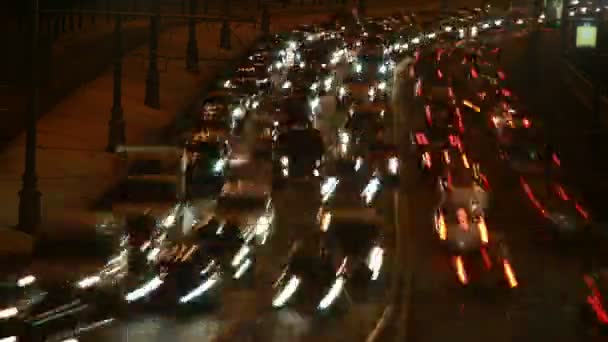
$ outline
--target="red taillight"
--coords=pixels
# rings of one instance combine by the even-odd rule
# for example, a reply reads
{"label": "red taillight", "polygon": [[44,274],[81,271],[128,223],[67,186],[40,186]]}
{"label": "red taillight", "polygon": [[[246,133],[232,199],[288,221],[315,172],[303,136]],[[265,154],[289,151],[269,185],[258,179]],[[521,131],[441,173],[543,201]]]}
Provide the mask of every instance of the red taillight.
{"label": "red taillight", "polygon": [[478,74],[474,67],[472,67],[471,70],[471,76],[474,78],[478,78]]}
{"label": "red taillight", "polygon": [[422,133],[418,132],[420,133],[416,133],[416,140],[418,145],[427,145],[429,144],[428,140],[425,135],[426,134]]}
{"label": "red taillight", "polygon": [[505,73],[501,71],[498,71],[497,73],[499,78],[502,80],[506,79],[505,78]]}
{"label": "red taillight", "polygon": [[526,118],[524,118],[523,121],[523,125],[525,128],[529,128],[531,126],[531,122]]}
{"label": "red taillight", "polygon": [[437,69],[437,75],[439,79],[442,79],[443,78],[443,74],[440,69]]}
{"label": "red taillight", "polygon": [[502,88],[501,91],[503,96],[508,97],[510,97],[512,95],[511,91],[505,88]]}
{"label": "red taillight", "polygon": [[554,153],[552,156],[552,159],[554,163],[558,166],[561,166],[561,161],[557,155],[557,154]]}

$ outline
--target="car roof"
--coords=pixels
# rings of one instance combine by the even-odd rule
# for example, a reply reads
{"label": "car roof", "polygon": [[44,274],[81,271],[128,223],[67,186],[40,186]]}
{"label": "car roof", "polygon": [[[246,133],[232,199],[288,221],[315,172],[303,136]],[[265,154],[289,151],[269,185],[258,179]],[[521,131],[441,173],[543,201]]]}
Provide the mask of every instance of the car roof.
{"label": "car roof", "polygon": [[229,181],[224,184],[221,191],[221,196],[232,196],[255,197],[267,197],[271,192],[270,186],[266,184],[262,184],[254,181],[237,180],[235,181]]}

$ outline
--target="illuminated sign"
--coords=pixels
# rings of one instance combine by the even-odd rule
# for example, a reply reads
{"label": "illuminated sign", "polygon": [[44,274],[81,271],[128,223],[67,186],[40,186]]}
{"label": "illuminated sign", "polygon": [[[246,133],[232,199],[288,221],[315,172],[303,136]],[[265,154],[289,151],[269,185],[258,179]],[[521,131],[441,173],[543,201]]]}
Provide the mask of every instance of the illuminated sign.
{"label": "illuminated sign", "polygon": [[593,25],[589,24],[584,24],[584,25],[576,27],[576,48],[595,48],[597,40],[597,27]]}

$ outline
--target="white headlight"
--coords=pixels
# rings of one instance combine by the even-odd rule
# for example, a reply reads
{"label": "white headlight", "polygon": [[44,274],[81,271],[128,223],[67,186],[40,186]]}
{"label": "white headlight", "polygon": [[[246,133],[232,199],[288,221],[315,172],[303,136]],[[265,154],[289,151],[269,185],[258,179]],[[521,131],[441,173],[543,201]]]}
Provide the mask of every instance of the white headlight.
{"label": "white headlight", "polygon": [[387,69],[386,65],[382,65],[379,69],[379,72],[382,73],[386,73]]}
{"label": "white headlight", "polygon": [[420,38],[416,37],[417,38],[413,38],[411,41],[412,44],[419,44],[420,42]]}
{"label": "white headlight", "polygon": [[36,277],[32,275],[28,275],[19,279],[17,282],[18,287],[24,287],[30,285],[36,281]]}
{"label": "white headlight", "polygon": [[285,89],[289,89],[292,85],[290,81],[287,81],[283,83],[282,88]]}
{"label": "white headlight", "polygon": [[226,88],[230,88],[231,86],[231,82],[232,81],[228,80],[226,81],[225,81],[223,85],[225,89]]}
{"label": "white headlight", "polygon": [[388,169],[391,174],[395,175],[398,173],[399,169],[399,161],[397,157],[391,157],[388,161]]}
{"label": "white headlight", "polygon": [[357,73],[361,73],[362,71],[362,65],[360,63],[356,63],[355,66],[355,70]]}
{"label": "white headlight", "polygon": [[16,307],[10,307],[0,311],[0,319],[7,319],[12,317],[18,315],[19,311]]}
{"label": "white headlight", "polygon": [[381,82],[380,84],[379,82],[378,88],[379,90],[384,91],[386,88],[386,82]]}
{"label": "white headlight", "polygon": [[501,26],[503,21],[502,19],[497,19],[499,20],[495,20],[494,23],[496,26]]}
{"label": "white headlight", "polygon": [[289,163],[289,158],[287,156],[283,156],[280,158],[280,162],[283,167],[288,167]]}
{"label": "white headlight", "polygon": [[100,281],[101,281],[101,278],[98,276],[92,276],[81,279],[77,284],[78,287],[83,289],[88,288],[94,285]]}
{"label": "white headlight", "polygon": [[444,29],[445,32],[451,32],[453,28],[450,26],[445,26]]}

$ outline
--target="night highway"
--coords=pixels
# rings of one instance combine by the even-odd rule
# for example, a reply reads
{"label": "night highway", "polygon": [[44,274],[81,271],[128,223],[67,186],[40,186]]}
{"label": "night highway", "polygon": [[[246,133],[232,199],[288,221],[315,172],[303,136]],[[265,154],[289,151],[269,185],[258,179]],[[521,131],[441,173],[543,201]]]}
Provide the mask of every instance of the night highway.
{"label": "night highway", "polygon": [[559,31],[544,24],[545,17],[475,8],[365,19],[349,13],[322,25],[303,25],[294,30],[264,36],[193,103],[180,130],[162,138],[157,145],[118,144],[115,149],[125,167],[124,180],[101,201],[114,218],[97,226],[113,244],[105,264],[50,284],[25,269],[0,282],[0,342],[43,341],[413,341],[593,341],[606,339],[608,315],[604,309],[608,280],[603,251],[608,237],[603,210],[605,159],[597,157],[608,147],[596,120],[560,81],[560,59],[546,56],[559,53]]}

